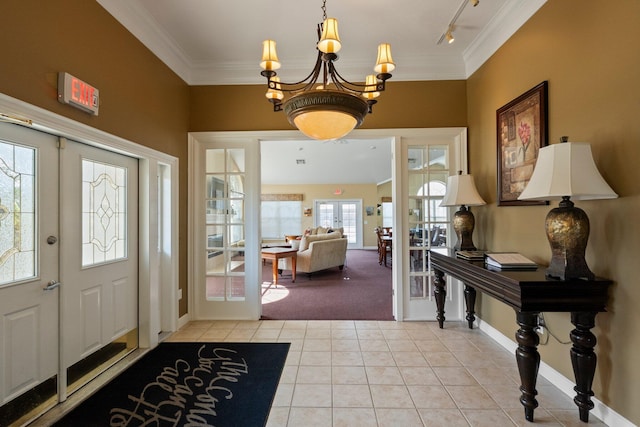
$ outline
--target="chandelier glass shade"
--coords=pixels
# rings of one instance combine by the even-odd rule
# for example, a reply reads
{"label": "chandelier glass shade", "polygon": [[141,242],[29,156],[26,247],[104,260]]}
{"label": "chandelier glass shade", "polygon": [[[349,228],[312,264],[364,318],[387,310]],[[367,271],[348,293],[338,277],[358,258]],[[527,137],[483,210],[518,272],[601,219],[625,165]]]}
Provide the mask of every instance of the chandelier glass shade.
{"label": "chandelier glass shade", "polygon": [[377,102],[376,98],[385,90],[385,81],[392,77],[391,72],[395,67],[391,54],[391,46],[386,43],[379,45],[377,61],[374,67],[375,74],[367,75],[363,83],[356,83],[345,80],[337,71],[334,64],[338,57],[337,53],[342,47],[338,32],[338,21],[334,18],[327,18],[325,11],[322,24],[318,25],[317,59],[313,69],[307,77],[299,82],[291,83],[282,82],[276,72],[281,66],[276,51],[276,43],[272,40],[264,40],[263,45],[263,53],[260,65],[262,69],[261,75],[267,78],[267,91],[265,95],[272,104],[274,111],[284,111],[290,123],[311,139],[328,140],[341,138],[363,123],[365,116],[372,111],[372,106]]}

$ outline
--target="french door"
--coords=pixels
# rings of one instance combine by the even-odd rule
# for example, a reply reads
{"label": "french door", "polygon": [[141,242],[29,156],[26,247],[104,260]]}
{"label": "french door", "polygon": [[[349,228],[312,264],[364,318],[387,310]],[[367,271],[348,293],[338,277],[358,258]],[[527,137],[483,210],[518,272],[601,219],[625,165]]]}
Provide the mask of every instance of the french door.
{"label": "french door", "polygon": [[259,319],[261,314],[260,293],[261,278],[260,245],[260,180],[259,141],[249,138],[224,138],[211,140],[204,136],[200,140],[193,138],[190,145],[190,161],[193,166],[191,170],[190,185],[194,195],[191,216],[195,232],[192,244],[193,252],[194,286],[193,305],[196,319]]}
{"label": "french door", "polygon": [[330,199],[328,200],[315,200],[315,226],[320,226],[328,228],[343,228],[344,235],[348,238],[348,248],[362,248],[363,244],[362,231],[362,200],[340,200]]}
{"label": "french door", "polygon": [[125,353],[137,345],[138,234],[137,179],[138,173],[137,160],[12,124],[0,123],[0,415],[11,413],[10,405],[22,405],[35,396],[44,397],[36,411],[41,411],[65,398],[73,381],[77,387],[98,373],[88,375],[77,364],[107,347],[122,348]]}
{"label": "french door", "polygon": [[[429,264],[428,252],[430,248],[440,246],[452,246],[455,241],[452,231],[450,216],[453,212],[440,204],[446,192],[447,178],[461,170],[466,172],[466,130],[450,135],[427,139],[403,138],[400,147],[401,154],[399,158],[402,177],[399,184],[400,190],[403,195],[401,208],[396,210],[396,214],[402,217],[401,223],[402,235],[394,234],[394,239],[402,239],[402,245],[393,245],[402,251],[403,315],[402,320],[436,320],[436,308],[433,294],[434,286],[434,276]],[[457,280],[448,279],[447,288],[447,318],[452,320],[462,318],[462,296],[461,287]]]}

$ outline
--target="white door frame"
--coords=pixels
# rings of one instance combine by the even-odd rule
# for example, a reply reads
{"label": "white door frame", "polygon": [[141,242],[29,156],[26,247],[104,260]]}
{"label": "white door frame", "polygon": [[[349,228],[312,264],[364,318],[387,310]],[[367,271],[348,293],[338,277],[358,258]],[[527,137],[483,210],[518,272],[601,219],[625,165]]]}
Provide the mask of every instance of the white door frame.
{"label": "white door frame", "polygon": [[[408,197],[402,191],[401,180],[397,179],[406,167],[401,158],[401,142],[403,138],[416,139],[424,141],[436,138],[449,139],[459,137],[463,132],[466,137],[466,127],[456,127],[454,128],[424,128],[372,129],[357,129],[350,133],[350,137],[357,138],[392,138],[392,199],[399,202],[394,204],[394,221],[393,228],[400,231],[400,220],[402,212],[406,212],[407,204],[404,200]],[[280,140],[294,140],[307,139],[302,133],[296,130],[290,131],[234,131],[212,132],[197,132],[198,138],[217,139],[234,138],[253,139],[257,141]],[[400,321],[405,320],[403,306],[403,268],[393,268],[393,313],[395,318]],[[403,248],[408,248],[409,240],[403,236],[408,233],[394,233],[393,254],[394,264],[404,266],[406,257]],[[189,318],[194,313],[193,308],[194,282],[195,266],[192,258],[188,266]],[[189,220],[188,247],[193,249],[195,242],[199,237],[201,230],[196,229]],[[195,214],[193,203],[188,204],[188,218],[193,219]],[[194,177],[189,171],[189,188],[192,190]],[[195,133],[188,138],[192,144]]]}
{"label": "white door frame", "polygon": [[[178,158],[102,131],[0,93],[0,113],[3,117],[16,118],[16,122],[29,125],[34,129],[70,139],[107,150],[125,154],[139,159],[139,308],[139,347],[144,348],[153,348],[159,343],[159,331],[171,332],[177,330],[178,324],[178,222]],[[158,175],[164,166],[170,169],[170,200],[168,208],[170,212],[170,225],[166,224],[162,227],[164,247],[173,254],[167,262],[167,257],[160,257],[158,247],[159,238],[158,215]],[[163,314],[158,316],[157,308],[162,300]]]}

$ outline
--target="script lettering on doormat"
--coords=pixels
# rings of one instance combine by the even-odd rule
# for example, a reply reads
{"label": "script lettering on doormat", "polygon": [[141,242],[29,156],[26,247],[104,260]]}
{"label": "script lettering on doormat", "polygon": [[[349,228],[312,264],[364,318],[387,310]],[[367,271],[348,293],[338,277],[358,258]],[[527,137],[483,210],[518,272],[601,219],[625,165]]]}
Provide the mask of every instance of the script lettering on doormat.
{"label": "script lettering on doormat", "polygon": [[114,427],[130,425],[153,425],[196,426],[209,425],[208,420],[217,415],[216,408],[221,401],[233,399],[233,393],[229,386],[238,382],[243,375],[248,373],[248,363],[234,350],[221,347],[214,348],[206,352],[204,344],[198,351],[197,365],[193,366],[183,359],[176,360],[173,366],[164,367],[154,381],[147,384],[138,396],[128,395],[128,399],[135,404],[134,408],[111,408],[110,426]]}

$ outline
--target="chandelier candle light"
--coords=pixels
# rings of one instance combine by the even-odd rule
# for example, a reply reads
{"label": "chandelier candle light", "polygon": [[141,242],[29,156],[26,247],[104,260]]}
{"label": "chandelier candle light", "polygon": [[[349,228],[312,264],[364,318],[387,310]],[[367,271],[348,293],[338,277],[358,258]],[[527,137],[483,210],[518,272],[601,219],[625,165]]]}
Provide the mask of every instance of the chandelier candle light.
{"label": "chandelier candle light", "polygon": [[540,149],[538,158],[530,180],[518,198],[522,200],[561,200],[558,207],[551,210],[546,217],[545,226],[552,253],[550,264],[546,272],[546,276],[563,280],[576,279],[594,280],[594,275],[590,270],[585,260],[585,254],[590,228],[589,219],[583,210],[575,206],[570,199],[585,200],[618,198],[617,194],[613,191],[600,174],[593,159],[591,147],[588,143],[568,142],[568,137],[561,137],[562,143],[550,145]]}
{"label": "chandelier candle light", "polygon": [[478,206],[486,204],[477,191],[472,175],[468,174],[463,174],[460,170],[458,175],[449,176],[448,180],[446,193],[440,205],[441,207],[460,206],[460,209],[454,214],[453,225],[457,238],[457,242],[454,249],[463,251],[468,250],[476,250],[472,237],[473,232],[475,225],[475,219],[473,213],[467,209],[467,206]]}
{"label": "chandelier candle light", "polygon": [[[314,68],[306,78],[296,83],[286,83],[281,81],[276,72],[281,65],[277,57],[275,40],[265,40],[263,44],[263,53],[260,65],[263,70],[260,74],[267,78],[268,89],[265,96],[273,105],[274,111],[284,111],[290,123],[311,139],[326,140],[339,139],[361,125],[367,113],[371,113],[377,97],[385,88],[385,83],[390,77],[395,65],[392,59],[390,44],[384,43],[379,45],[377,61],[374,70],[377,74],[366,75],[364,83],[353,83],[344,79],[336,70],[334,63],[338,58],[337,52],[341,49],[341,42],[338,33],[338,21],[334,18],[326,18],[326,0],[322,4],[323,21],[318,27],[317,59]],[[285,100],[284,93],[290,94],[289,98]]]}

